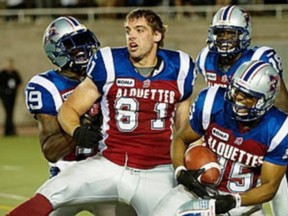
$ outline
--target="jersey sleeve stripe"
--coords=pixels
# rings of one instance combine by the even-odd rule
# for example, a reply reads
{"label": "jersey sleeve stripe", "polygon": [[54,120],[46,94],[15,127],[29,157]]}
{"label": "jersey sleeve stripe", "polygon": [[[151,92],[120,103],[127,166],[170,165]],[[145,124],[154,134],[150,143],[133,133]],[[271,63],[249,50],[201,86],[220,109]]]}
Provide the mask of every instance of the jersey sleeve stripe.
{"label": "jersey sleeve stripe", "polygon": [[273,138],[271,142],[271,145],[269,147],[268,152],[270,152],[274,150],[283,140],[287,135],[288,133],[288,129],[287,131],[288,125],[288,118],[287,116],[284,122],[279,130]]}
{"label": "jersey sleeve stripe", "polygon": [[58,90],[54,84],[54,83],[47,79],[43,77],[39,76],[36,76],[32,78],[30,82],[39,85],[48,90],[51,94],[53,98],[57,112],[60,108],[63,103],[61,96]]}
{"label": "jersey sleeve stripe", "polygon": [[[204,77],[207,83],[206,73],[205,66],[205,62],[209,51],[208,47],[205,47],[201,52],[199,55],[198,59],[199,58],[198,72],[202,74]],[[198,60],[197,61],[198,63]]]}
{"label": "jersey sleeve stripe", "polygon": [[271,64],[281,77],[282,77],[283,70],[282,65],[281,58],[277,55],[276,51],[272,48],[267,46],[263,46],[263,47],[258,48],[254,53],[251,59],[252,60],[263,60],[270,64]]}
{"label": "jersey sleeve stripe", "polygon": [[[183,98],[184,94],[184,90],[185,82],[187,76],[189,72],[190,62],[190,58],[188,54],[181,51],[178,51],[180,56],[180,66],[179,73],[177,81],[177,84],[181,94],[181,98]],[[192,86],[192,83],[191,84]]]}
{"label": "jersey sleeve stripe", "polygon": [[251,59],[252,60],[259,60],[264,53],[268,50],[272,50],[270,49],[272,48],[265,46],[258,48],[253,55]]}
{"label": "jersey sleeve stripe", "polygon": [[115,69],[113,59],[112,52],[110,47],[106,47],[100,50],[103,57],[103,59],[107,75],[107,78],[106,83],[103,88],[104,92],[108,93],[109,92],[108,90],[111,86],[111,85],[115,79]]}
{"label": "jersey sleeve stripe", "polygon": [[219,88],[218,86],[214,86],[216,87],[211,87],[209,88],[205,98],[203,110],[202,119],[202,125],[204,130],[206,130],[207,129],[211,119],[210,118],[214,100],[217,92]]}

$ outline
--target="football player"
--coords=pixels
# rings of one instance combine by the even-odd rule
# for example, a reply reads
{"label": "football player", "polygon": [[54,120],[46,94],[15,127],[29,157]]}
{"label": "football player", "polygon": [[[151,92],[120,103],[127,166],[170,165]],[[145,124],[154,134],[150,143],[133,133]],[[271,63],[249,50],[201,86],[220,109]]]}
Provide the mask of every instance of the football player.
{"label": "football player", "polygon": [[[208,86],[219,85],[223,87],[226,87],[230,78],[234,74],[236,69],[244,62],[252,60],[262,60],[272,65],[281,77],[280,93],[275,100],[275,105],[280,109],[288,113],[288,95],[286,86],[282,77],[283,72],[281,59],[273,48],[265,46],[257,47],[259,46],[250,47],[252,35],[252,29],[251,18],[247,11],[236,6],[226,6],[219,9],[214,16],[208,32],[207,46],[201,50],[197,57],[196,62],[197,69],[204,77]],[[286,204],[288,199],[288,189],[286,177],[284,177],[278,192],[274,199],[272,201],[272,207],[276,216],[280,216],[285,215],[288,211],[288,205]]]}
{"label": "football player", "polygon": [[[65,131],[74,138],[76,143],[89,145],[95,142],[92,138],[98,135],[94,131],[80,125],[80,118],[91,106],[95,101],[101,98],[101,107],[103,115],[103,138],[100,142],[101,153],[75,164],[42,185],[35,196],[10,212],[10,216],[20,215],[24,216],[45,215],[65,204],[78,203],[84,200],[92,198],[96,201],[115,200],[120,200],[133,206],[138,216],[148,216],[157,203],[168,191],[174,187],[173,172],[170,155],[170,147],[174,128],[178,129],[183,121],[188,118],[190,103],[194,80],[194,62],[188,54],[181,51],[177,51],[162,49],[166,27],[161,19],[154,11],[146,9],[134,9],[126,16],[125,25],[127,47],[115,48],[106,47],[99,50],[90,61],[87,70],[87,76],[68,99],[61,107],[58,116],[59,121]],[[70,193],[60,193],[64,190]]]}
{"label": "football player", "polygon": [[[43,46],[46,54],[53,64],[59,67],[36,75],[27,83],[25,90],[27,108],[37,121],[39,130],[39,138],[43,154],[49,162],[50,168],[50,178],[56,176],[66,168],[73,165],[79,161],[98,153],[98,140],[102,138],[100,130],[102,123],[102,116],[99,103],[94,103],[89,110],[81,118],[81,124],[94,129],[98,131],[98,135],[95,139],[95,143],[91,146],[79,145],[73,141],[71,136],[64,132],[59,123],[57,117],[59,109],[62,106],[63,102],[67,100],[74,90],[86,76],[86,68],[90,58],[99,48],[100,44],[94,33],[73,17],[68,16],[66,17],[60,17],[51,22],[44,33],[43,40]],[[107,203],[99,205],[81,205],[73,207],[66,207],[60,208],[50,214],[54,216],[59,215],[71,216],[83,210],[87,210],[96,215],[115,215],[115,210],[114,205]]]}
{"label": "football player", "polygon": [[197,69],[204,77],[208,86],[219,85],[223,87],[226,87],[230,78],[235,73],[235,69],[240,66],[243,62],[253,60],[262,60],[272,65],[279,74],[281,78],[281,83],[280,92],[275,101],[276,106],[286,112],[288,112],[288,94],[282,75],[283,71],[281,59],[277,53],[273,48],[265,46],[250,46],[252,35],[252,28],[251,17],[248,12],[243,9],[236,6],[226,6],[219,9],[214,16],[208,32],[207,46],[200,51],[196,59],[196,63]]}
{"label": "football player", "polygon": [[[227,89],[215,86],[202,90],[192,106],[190,117],[177,133],[172,143],[172,161],[175,168],[175,176],[180,184],[167,194],[157,206],[152,215],[157,216],[194,215],[210,215],[221,214],[237,216],[244,215],[265,216],[261,204],[272,199],[278,188],[287,168],[288,160],[287,150],[288,146],[288,115],[274,106],[274,101],[280,88],[280,77],[277,71],[269,64],[262,61],[249,61],[242,64],[236,71]],[[212,189],[208,190],[197,180],[202,171],[186,170],[183,162],[184,154],[189,145],[203,136],[208,148],[217,154],[218,159],[222,172],[220,179],[213,189],[213,199],[208,198]],[[207,202],[199,201],[199,197],[204,198]]]}

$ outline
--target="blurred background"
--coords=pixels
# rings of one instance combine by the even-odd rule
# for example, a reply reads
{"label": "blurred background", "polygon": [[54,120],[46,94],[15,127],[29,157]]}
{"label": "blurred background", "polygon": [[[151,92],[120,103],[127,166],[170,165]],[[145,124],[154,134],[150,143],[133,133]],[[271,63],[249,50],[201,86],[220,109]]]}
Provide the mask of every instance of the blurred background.
{"label": "blurred background", "polygon": [[[165,48],[172,49],[180,49],[187,52],[195,59],[197,54],[206,44],[206,39],[210,23],[215,11],[224,5],[231,4],[237,4],[250,12],[252,16],[252,23],[253,27],[252,38],[252,45],[265,45],[273,47],[279,54],[282,58],[284,70],[284,80],[288,86],[288,0],[169,0],[156,1],[148,0],[24,0],[0,0],[0,69],[4,67],[5,59],[12,57],[14,61],[14,67],[19,71],[23,82],[22,87],[18,93],[14,115],[14,122],[16,125],[18,134],[30,132],[36,132],[36,122],[28,112],[25,106],[24,99],[24,87],[26,83],[34,74],[43,72],[54,67],[45,55],[42,45],[42,37],[45,29],[50,22],[55,18],[62,15],[70,15],[74,16],[95,32],[101,43],[101,47],[108,46],[125,46],[125,34],[123,26],[124,18],[127,12],[136,7],[149,7],[159,13],[168,26],[168,30],[165,43]],[[5,118],[2,104],[0,101],[0,137],[3,133],[3,126]],[[194,93],[195,96],[204,86],[204,82],[199,78],[196,82]]]}

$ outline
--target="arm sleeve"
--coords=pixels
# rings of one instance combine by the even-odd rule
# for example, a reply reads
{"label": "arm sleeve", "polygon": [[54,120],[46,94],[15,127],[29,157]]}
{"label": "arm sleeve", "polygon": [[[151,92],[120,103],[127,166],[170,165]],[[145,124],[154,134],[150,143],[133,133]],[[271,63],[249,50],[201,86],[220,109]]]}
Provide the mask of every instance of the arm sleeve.
{"label": "arm sleeve", "polygon": [[26,98],[25,101],[27,108],[31,114],[36,115],[36,114],[40,114],[57,115],[58,112],[56,107],[55,100],[56,95],[53,96],[50,91],[43,86],[40,85],[36,83],[30,83],[32,82],[28,83],[25,89],[25,94]]}
{"label": "arm sleeve", "polygon": [[200,92],[193,104],[192,104],[190,113],[189,118],[190,125],[192,129],[200,135],[203,135],[205,131],[204,130],[202,122],[203,110],[205,98],[206,93],[207,93],[206,89]]}
{"label": "arm sleeve", "polygon": [[94,83],[97,87],[100,93],[103,94],[103,88],[106,82],[107,78],[107,74],[105,66],[103,59],[103,57],[100,51],[97,51],[97,52],[90,60],[87,67],[87,75]]}

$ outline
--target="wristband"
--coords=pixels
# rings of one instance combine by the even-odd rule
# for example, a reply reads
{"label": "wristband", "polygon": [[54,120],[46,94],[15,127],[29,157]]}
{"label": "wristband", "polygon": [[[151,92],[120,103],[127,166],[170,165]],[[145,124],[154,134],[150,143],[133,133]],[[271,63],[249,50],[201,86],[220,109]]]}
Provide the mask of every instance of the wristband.
{"label": "wristband", "polygon": [[180,171],[184,170],[188,170],[182,165],[180,166],[179,166],[175,169],[174,173],[174,177],[176,181],[177,179],[177,175]]}
{"label": "wristband", "polygon": [[241,206],[241,198],[240,194],[236,193],[237,194],[231,194],[234,198],[236,202],[236,204],[235,208],[237,208]]}

